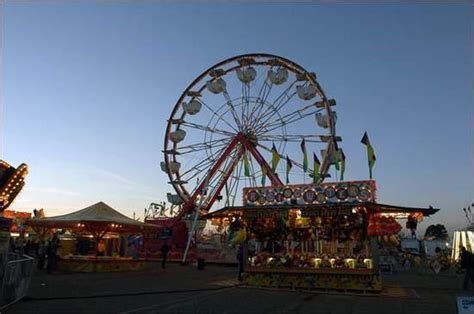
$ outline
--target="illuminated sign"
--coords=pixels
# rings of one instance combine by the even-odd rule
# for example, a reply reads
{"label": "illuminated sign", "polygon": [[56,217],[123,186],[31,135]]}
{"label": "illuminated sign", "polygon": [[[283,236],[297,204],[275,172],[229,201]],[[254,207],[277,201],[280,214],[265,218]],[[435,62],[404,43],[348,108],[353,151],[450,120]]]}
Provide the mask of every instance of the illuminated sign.
{"label": "illuminated sign", "polygon": [[376,193],[375,181],[370,180],[366,181],[359,181],[324,183],[317,185],[313,184],[299,185],[288,185],[280,187],[260,187],[244,188],[243,193],[243,206],[250,206],[281,205],[329,204],[350,203],[375,202],[376,197]]}

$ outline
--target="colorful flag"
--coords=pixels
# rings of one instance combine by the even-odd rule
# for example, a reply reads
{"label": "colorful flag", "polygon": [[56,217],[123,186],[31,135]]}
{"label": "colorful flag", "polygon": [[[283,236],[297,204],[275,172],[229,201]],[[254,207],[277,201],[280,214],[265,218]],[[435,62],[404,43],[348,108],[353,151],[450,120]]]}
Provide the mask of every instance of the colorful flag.
{"label": "colorful flag", "polygon": [[288,156],[287,154],[286,159],[287,162],[286,167],[286,184],[289,184],[289,173],[291,169],[293,166],[292,162],[291,161]]}
{"label": "colorful flag", "polygon": [[313,169],[313,183],[317,183],[317,180],[318,182],[320,175],[319,177],[320,162],[317,157],[315,153],[313,153],[313,162],[314,160]]}
{"label": "colorful flag", "polygon": [[272,150],[272,171],[275,172],[277,168],[279,162],[281,158],[274,144],[273,143]]}
{"label": "colorful flag", "polygon": [[305,144],[305,140],[304,137],[301,143],[301,149],[303,153],[303,169],[305,173],[308,169],[308,158]]}
{"label": "colorful flag", "polygon": [[246,151],[243,156],[244,170],[244,175],[248,177],[250,176],[250,165],[247,153]]}
{"label": "colorful flag", "polygon": [[267,170],[266,167],[262,166],[261,169],[262,173],[261,184],[263,186],[265,186],[266,178],[267,174]]}
{"label": "colorful flag", "polygon": [[362,139],[361,138],[361,143],[365,144],[367,148],[367,152],[369,169],[369,174],[371,180],[372,178],[372,169],[374,165],[376,160],[376,156],[375,155],[374,150],[370,142],[368,137],[367,132],[365,132]]}
{"label": "colorful flag", "polygon": [[331,160],[333,164],[334,162],[335,168],[338,172],[340,169],[340,154],[336,138],[334,135],[332,139],[334,144],[334,145],[331,158]]}
{"label": "colorful flag", "polygon": [[342,149],[338,150],[340,151],[340,156],[341,168],[340,181],[344,181],[345,165],[345,156]]}

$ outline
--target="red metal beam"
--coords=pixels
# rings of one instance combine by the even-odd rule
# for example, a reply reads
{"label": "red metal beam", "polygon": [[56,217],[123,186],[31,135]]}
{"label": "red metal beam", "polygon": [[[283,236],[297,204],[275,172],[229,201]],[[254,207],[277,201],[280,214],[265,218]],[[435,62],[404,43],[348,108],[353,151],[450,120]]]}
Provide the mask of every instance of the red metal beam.
{"label": "red metal beam", "polygon": [[232,173],[239,161],[241,156],[245,153],[245,149],[242,145],[232,163],[225,174],[221,183],[214,192],[211,199],[210,200],[207,205],[203,210],[208,211],[215,201],[217,197],[220,193],[226,183],[226,182]]}
{"label": "red metal beam", "polygon": [[230,154],[239,143],[243,137],[242,133],[238,133],[232,140],[216,162],[211,169],[208,175],[202,179],[198,187],[191,196],[186,203],[184,203],[181,211],[176,218],[178,221],[182,216],[186,214],[190,211],[195,208],[195,202],[197,198],[202,192],[205,187],[206,182],[210,181],[224,161],[227,159]]}
{"label": "red metal beam", "polygon": [[267,176],[268,176],[271,182],[272,186],[282,186],[284,185],[278,176],[276,175],[268,164],[260,153],[252,143],[245,138],[244,137],[241,141],[242,143],[245,147],[253,156],[258,163],[262,168],[265,168]]}

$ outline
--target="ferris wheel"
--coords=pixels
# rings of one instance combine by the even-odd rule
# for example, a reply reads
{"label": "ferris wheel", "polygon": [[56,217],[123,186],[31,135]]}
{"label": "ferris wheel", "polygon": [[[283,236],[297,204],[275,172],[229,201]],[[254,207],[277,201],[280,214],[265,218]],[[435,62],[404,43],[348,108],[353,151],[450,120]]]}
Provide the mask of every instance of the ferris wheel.
{"label": "ferris wheel", "polygon": [[[246,54],[227,59],[213,66],[201,74],[185,89],[172,110],[167,126],[164,142],[164,161],[160,166],[167,174],[176,194],[168,193],[168,201],[181,207],[180,216],[190,212],[205,195],[205,201],[199,207],[208,212],[215,203],[221,206],[232,206],[240,202],[242,188],[262,185],[283,186],[288,183],[322,182],[328,175],[329,168],[334,162],[334,152],[338,153],[337,142],[341,140],[336,134],[335,126],[337,117],[333,109],[336,101],[327,98],[315,75],[292,61],[278,56],[266,54]],[[313,152],[318,160],[319,170],[313,168]]]}

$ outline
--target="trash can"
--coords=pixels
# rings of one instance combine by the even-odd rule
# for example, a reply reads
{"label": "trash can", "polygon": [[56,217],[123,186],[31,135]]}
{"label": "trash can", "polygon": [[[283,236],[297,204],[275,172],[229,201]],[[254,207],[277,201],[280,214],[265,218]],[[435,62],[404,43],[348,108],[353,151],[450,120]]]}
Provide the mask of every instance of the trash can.
{"label": "trash can", "polygon": [[197,269],[200,270],[204,270],[205,266],[205,259],[203,258],[198,258],[197,261]]}

